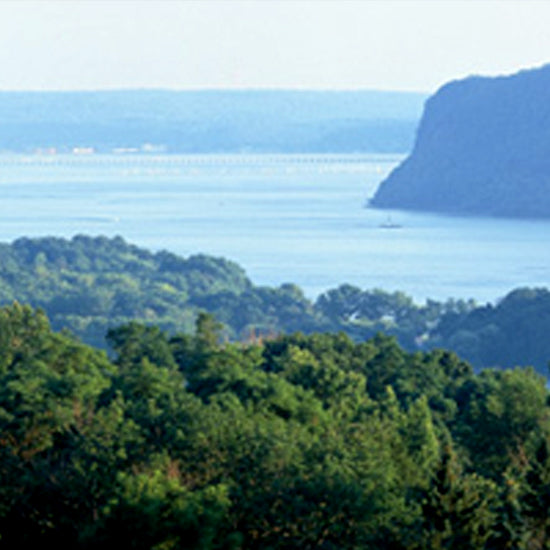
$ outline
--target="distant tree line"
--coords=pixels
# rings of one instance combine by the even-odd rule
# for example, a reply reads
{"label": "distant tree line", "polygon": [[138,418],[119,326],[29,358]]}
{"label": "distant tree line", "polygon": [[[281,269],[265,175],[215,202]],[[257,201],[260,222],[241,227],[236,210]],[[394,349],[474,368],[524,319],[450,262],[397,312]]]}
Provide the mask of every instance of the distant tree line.
{"label": "distant tree line", "polygon": [[426,96],[422,93],[366,91],[202,90],[194,91],[137,90],[83,92],[2,92],[0,99],[0,150],[21,153],[45,152],[68,153],[80,148],[99,153],[165,153],[188,154],[256,152],[261,153],[405,153],[412,148],[416,128]]}
{"label": "distant tree line", "polygon": [[239,265],[225,259],[199,255],[184,258],[165,251],[154,253],[127,243],[121,238],[92,237],[80,235],[70,240],[49,237],[39,239],[21,238],[10,244],[0,244],[0,304],[8,305],[16,301],[41,308],[46,312],[55,330],[67,329],[87,343],[97,347],[106,347],[105,336],[110,329],[135,320],[156,326],[170,333],[192,333],[199,311],[210,312],[223,325],[222,334],[227,341],[255,341],[285,333],[344,332],[357,342],[371,338],[380,332],[396,337],[401,346],[410,351],[440,348],[454,350],[476,368],[531,365],[546,376],[550,355],[550,292],[546,289],[516,289],[495,304],[479,305],[472,300],[428,301],[419,305],[401,291],[389,292],[378,289],[365,290],[345,284],[325,292],[313,302],[305,297],[301,289],[291,283],[274,288],[253,285]]}

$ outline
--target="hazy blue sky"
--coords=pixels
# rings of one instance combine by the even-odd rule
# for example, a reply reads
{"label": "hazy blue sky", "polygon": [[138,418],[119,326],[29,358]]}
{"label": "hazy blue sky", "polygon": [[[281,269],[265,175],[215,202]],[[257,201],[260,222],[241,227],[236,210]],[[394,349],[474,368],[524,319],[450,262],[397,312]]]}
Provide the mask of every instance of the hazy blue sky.
{"label": "hazy blue sky", "polygon": [[90,89],[139,87],[154,88],[257,88],[390,89],[432,91],[448,80],[471,74],[501,74],[550,62],[550,2],[525,0],[461,1],[290,1],[193,1],[77,0],[49,1],[1,0],[0,5],[0,89]]}

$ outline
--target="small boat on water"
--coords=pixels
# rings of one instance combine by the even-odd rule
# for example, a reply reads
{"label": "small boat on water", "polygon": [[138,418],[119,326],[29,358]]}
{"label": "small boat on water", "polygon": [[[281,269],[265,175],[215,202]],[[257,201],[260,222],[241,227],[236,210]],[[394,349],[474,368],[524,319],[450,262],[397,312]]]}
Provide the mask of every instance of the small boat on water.
{"label": "small boat on water", "polygon": [[379,227],[385,229],[392,229],[401,228],[404,227],[400,224],[396,223],[392,221],[391,217],[388,217],[386,221],[379,224]]}

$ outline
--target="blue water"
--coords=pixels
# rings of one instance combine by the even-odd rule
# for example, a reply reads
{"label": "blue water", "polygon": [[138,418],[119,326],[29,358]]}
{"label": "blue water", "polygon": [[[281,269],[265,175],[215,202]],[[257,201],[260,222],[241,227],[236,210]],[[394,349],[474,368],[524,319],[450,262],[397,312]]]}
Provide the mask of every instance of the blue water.
{"label": "blue water", "polygon": [[[550,280],[550,222],[448,217],[396,211],[388,212],[365,208],[365,203],[385,176],[401,159],[395,156],[343,155],[297,156],[212,155],[208,156],[0,156],[0,241],[8,242],[21,236],[121,235],[129,241],[153,250],[167,249],[185,256],[199,252],[230,258],[243,266],[255,284],[274,285],[294,281],[311,297],[345,282],[368,288],[404,291],[417,299],[474,298],[480,302],[493,301],[517,286],[547,286]],[[382,228],[388,217],[400,228]]]}

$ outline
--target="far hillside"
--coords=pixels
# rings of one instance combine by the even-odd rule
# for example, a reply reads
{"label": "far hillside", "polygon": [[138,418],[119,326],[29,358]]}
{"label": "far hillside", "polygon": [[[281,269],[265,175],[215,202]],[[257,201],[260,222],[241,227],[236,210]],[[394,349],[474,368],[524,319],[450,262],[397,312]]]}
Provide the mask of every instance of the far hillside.
{"label": "far hillside", "polygon": [[550,355],[550,291],[546,289],[515,289],[496,304],[477,305],[474,301],[450,300],[443,302],[431,300],[419,305],[403,292],[378,289],[365,290],[346,284],[326,291],[313,302],[305,297],[301,289],[291,283],[274,288],[254,285],[240,266],[226,259],[200,255],[184,258],[166,251],[152,252],[128,243],[121,238],[92,237],[81,235],[69,240],[59,238],[19,239],[10,244],[0,244],[0,306],[16,301],[45,309],[55,330],[66,328],[92,345],[106,347],[105,336],[110,329],[134,321],[157,326],[171,334],[192,333],[201,311],[210,313],[222,324],[224,341],[256,342],[287,333],[343,332],[359,343],[381,333],[393,336],[409,351],[443,348],[455,351],[478,368],[493,366],[506,368],[518,365],[531,365],[546,376]]}
{"label": "far hillside", "polygon": [[236,91],[208,90],[202,91],[123,90],[94,92],[0,92],[0,151],[26,153],[82,152],[117,153],[220,153],[261,152],[276,153],[345,152],[406,153],[412,148],[416,127],[426,95],[418,93],[370,91]]}
{"label": "far hillside", "polygon": [[514,218],[550,218],[550,64],[539,68],[499,77],[472,77],[446,84],[426,101],[426,108],[419,125],[416,142],[410,155],[383,181],[370,204],[376,207],[428,211],[466,216],[496,216]]}

